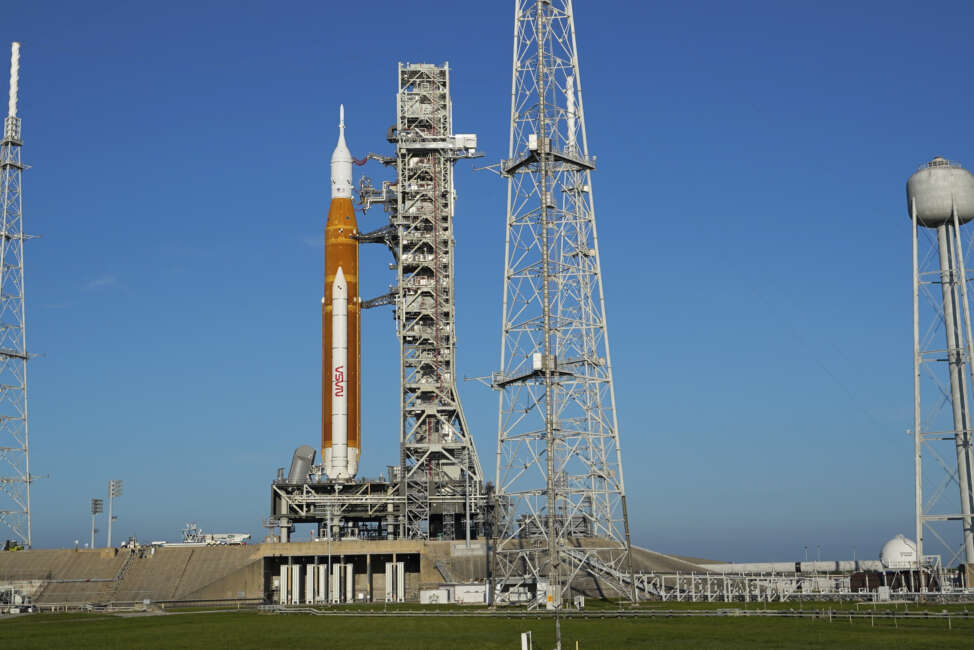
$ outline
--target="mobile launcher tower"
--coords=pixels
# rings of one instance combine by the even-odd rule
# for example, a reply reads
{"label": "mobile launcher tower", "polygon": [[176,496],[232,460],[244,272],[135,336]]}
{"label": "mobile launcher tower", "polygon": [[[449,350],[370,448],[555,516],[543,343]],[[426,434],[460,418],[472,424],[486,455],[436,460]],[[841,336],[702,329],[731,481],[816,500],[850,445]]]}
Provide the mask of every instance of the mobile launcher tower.
{"label": "mobile launcher tower", "polygon": [[[388,224],[371,232],[359,234],[351,208],[351,159],[341,135],[332,162],[332,203],[326,233],[325,298],[323,302],[323,465],[314,465],[315,450],[308,445],[297,449],[286,477],[282,467],[271,487],[271,514],[265,526],[280,529],[280,541],[287,541],[295,523],[315,523],[323,539],[459,539],[483,536],[488,520],[488,487],[463,412],[456,385],[453,216],[454,208],[453,164],[460,159],[478,157],[475,134],[453,134],[448,65],[399,64],[396,124],[387,132],[387,140],[396,146],[394,157],[371,154],[353,163],[360,165],[372,159],[396,170],[395,179],[376,186],[364,176],[358,190],[363,211],[382,204],[388,216]],[[377,479],[355,479],[357,460],[362,451],[358,394],[359,311],[392,304],[401,351],[401,405],[399,462]],[[349,243],[383,243],[392,253],[397,282],[387,294],[363,302],[357,298],[358,254]]]}

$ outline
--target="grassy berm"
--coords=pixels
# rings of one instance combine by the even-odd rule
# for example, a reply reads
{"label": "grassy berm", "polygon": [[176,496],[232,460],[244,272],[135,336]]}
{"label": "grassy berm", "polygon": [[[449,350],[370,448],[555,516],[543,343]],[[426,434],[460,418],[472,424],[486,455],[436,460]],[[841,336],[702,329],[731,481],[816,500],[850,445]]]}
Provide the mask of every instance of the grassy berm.
{"label": "grassy berm", "polygon": [[[219,612],[122,617],[99,615],[32,615],[0,620],[0,648],[266,648],[309,648],[328,647],[393,649],[422,648],[520,648],[519,633],[532,630],[535,648],[543,650],[554,646],[554,624],[551,618],[509,619],[505,618],[453,617],[372,618],[351,616],[261,615],[251,612]],[[974,647],[974,620],[953,620],[951,631],[943,620],[892,621],[846,620],[707,617],[703,618],[602,619],[562,620],[563,649],[581,649],[672,647],[679,648],[777,648],[876,647],[945,648]]]}

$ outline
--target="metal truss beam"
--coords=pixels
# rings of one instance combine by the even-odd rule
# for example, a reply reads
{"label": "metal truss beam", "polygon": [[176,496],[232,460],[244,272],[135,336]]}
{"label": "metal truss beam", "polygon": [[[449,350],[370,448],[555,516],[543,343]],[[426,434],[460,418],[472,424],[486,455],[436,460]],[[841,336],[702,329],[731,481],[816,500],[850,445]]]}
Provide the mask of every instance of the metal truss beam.
{"label": "metal truss beam", "polygon": [[0,147],[0,524],[12,531],[16,539],[29,548],[32,542],[30,489],[33,479],[30,468],[27,387],[27,363],[25,301],[23,241],[29,237],[23,234],[22,195],[22,173],[26,166],[21,161],[21,120],[16,114],[19,67],[19,44],[14,42],[11,66],[10,110],[5,122]]}
{"label": "metal truss beam", "polygon": [[523,589],[547,587],[547,607],[559,607],[575,575],[592,574],[624,597],[635,598],[627,515],[591,181],[595,161],[588,151],[571,0],[516,0],[509,153],[499,166],[508,188],[501,367],[492,382],[499,394],[497,465],[498,535],[494,553],[495,603],[523,601]]}
{"label": "metal truss beam", "polygon": [[929,229],[918,223],[915,205],[912,211],[914,327],[914,422],[915,524],[918,570],[936,560],[950,567],[958,562],[974,563],[974,530],[971,523],[974,510],[974,455],[972,449],[971,399],[974,382],[974,340],[971,333],[971,314],[967,291],[970,281],[965,264],[965,248],[970,252],[972,234],[965,235],[955,209],[953,219]]}

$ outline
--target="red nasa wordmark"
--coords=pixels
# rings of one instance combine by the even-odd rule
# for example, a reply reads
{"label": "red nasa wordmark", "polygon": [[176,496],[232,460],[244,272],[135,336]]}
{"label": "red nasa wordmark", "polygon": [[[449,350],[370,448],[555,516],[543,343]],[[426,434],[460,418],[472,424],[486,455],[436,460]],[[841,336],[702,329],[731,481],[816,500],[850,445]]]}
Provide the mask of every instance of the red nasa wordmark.
{"label": "red nasa wordmark", "polygon": [[344,395],[345,384],[344,367],[342,366],[336,366],[334,373],[334,384],[335,388],[334,393],[334,397],[343,397]]}

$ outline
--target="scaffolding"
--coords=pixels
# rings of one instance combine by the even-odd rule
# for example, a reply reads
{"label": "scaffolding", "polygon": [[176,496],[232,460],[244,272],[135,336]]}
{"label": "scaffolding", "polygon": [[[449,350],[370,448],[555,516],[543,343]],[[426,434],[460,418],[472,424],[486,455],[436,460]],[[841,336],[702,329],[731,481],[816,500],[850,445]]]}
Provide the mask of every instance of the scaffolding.
{"label": "scaffolding", "polygon": [[558,608],[577,577],[593,577],[624,597],[635,599],[628,524],[591,181],[595,161],[588,151],[571,0],[517,0],[515,11],[509,155],[498,167],[508,187],[501,366],[491,382],[499,392],[497,464],[497,539],[494,552],[495,604],[524,601],[523,593],[534,591],[549,608]]}

